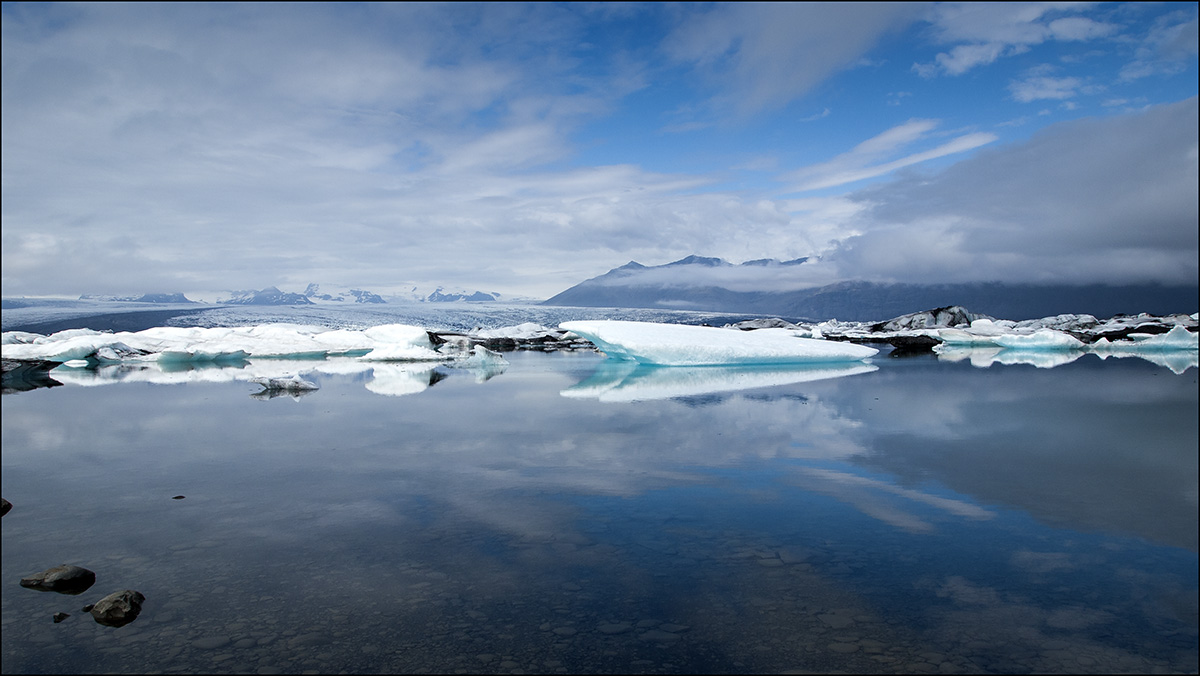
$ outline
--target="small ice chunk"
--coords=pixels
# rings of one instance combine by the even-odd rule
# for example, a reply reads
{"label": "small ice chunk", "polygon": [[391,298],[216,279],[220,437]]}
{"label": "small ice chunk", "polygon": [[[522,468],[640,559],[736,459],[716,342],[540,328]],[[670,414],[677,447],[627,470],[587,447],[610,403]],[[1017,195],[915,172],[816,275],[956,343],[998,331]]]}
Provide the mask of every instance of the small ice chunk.
{"label": "small ice chunk", "polygon": [[802,338],[785,329],[767,329],[748,331],[699,326],[611,320],[566,321],[559,326],[587,339],[612,358],[669,366],[692,366],[734,364],[791,364],[860,361],[879,353],[876,349],[850,343]]}

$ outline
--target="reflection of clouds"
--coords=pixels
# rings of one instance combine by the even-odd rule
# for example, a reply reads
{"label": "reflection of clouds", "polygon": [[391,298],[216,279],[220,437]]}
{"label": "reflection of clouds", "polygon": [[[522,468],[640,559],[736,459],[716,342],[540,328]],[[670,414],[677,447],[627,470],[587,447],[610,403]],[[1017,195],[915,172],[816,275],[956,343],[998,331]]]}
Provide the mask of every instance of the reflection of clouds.
{"label": "reflection of clouds", "polygon": [[838,400],[846,415],[863,418],[870,452],[855,458],[855,463],[899,477],[910,484],[932,480],[978,504],[1014,507],[1053,527],[1128,533],[1161,543],[1196,549],[1196,388],[1189,376],[1175,376],[1146,364],[1102,362],[1086,357],[1076,366],[1063,369],[993,368],[984,375],[971,368],[934,362],[906,364],[906,370],[884,368],[870,379],[871,388],[853,388],[849,379],[840,389],[855,398]]}
{"label": "reflection of clouds", "polygon": [[1071,562],[1069,554],[1061,552],[1034,552],[1027,550],[1021,550],[1014,553],[1011,560],[1013,566],[1031,573],[1047,573],[1059,570],[1069,570],[1077,567]]}
{"label": "reflection of clouds", "polygon": [[[932,606],[930,611],[931,633],[947,643],[969,643],[983,637],[996,646],[1008,643],[1033,647],[1036,652],[1024,662],[1022,671],[1036,673],[1052,673],[1081,670],[1083,664],[1122,665],[1116,671],[1145,673],[1154,663],[1145,660],[1141,652],[1128,650],[1096,636],[1096,629],[1117,620],[1121,615],[1141,615],[1149,610],[1140,600],[1131,602],[1128,606],[1099,609],[1089,606],[1083,599],[1047,608],[1021,597],[1002,592],[994,587],[977,584],[962,576],[950,576],[941,581],[927,581],[935,596],[952,601],[949,607]],[[1092,662],[1078,663],[1078,656],[1086,656]],[[1195,663],[1194,656],[1181,664]]]}
{"label": "reflection of clouds", "polygon": [[695,396],[816,381],[877,371],[877,367],[860,362],[782,367],[745,366],[739,367],[704,366],[700,367],[662,367],[643,365],[630,361],[605,360],[588,379],[562,391],[562,396],[574,398],[594,398],[607,402],[625,402]]}
{"label": "reflection of clouds", "polygon": [[802,476],[796,482],[806,489],[828,495],[852,505],[863,513],[905,531],[916,533],[928,533],[934,530],[933,525],[916,515],[904,510],[903,503],[886,497],[891,495],[933,507],[954,516],[977,520],[992,519],[993,513],[964,501],[941,497],[915,490],[900,487],[886,482],[839,471],[815,468],[802,468],[797,471]]}

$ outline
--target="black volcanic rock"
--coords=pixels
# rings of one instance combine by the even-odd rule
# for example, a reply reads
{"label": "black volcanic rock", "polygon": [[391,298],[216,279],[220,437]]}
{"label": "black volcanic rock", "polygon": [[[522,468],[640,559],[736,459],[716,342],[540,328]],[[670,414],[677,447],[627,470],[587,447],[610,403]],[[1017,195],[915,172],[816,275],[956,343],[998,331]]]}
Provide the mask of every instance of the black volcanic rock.
{"label": "black volcanic rock", "polygon": [[145,596],[136,590],[123,590],[104,597],[91,608],[90,612],[97,623],[107,626],[120,627],[133,622],[141,612]]}
{"label": "black volcanic rock", "polygon": [[20,580],[20,586],[41,591],[49,591],[72,595],[76,595],[85,591],[95,583],[96,577],[94,572],[82,567],[64,564],[50,568],[42,572],[34,574]]}

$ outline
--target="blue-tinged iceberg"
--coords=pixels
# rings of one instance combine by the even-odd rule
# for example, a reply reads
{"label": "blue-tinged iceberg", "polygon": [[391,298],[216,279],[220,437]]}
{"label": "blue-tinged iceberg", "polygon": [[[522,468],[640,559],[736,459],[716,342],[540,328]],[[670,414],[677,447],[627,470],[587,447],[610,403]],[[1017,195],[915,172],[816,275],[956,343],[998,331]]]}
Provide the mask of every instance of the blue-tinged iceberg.
{"label": "blue-tinged iceberg", "polygon": [[697,366],[751,364],[799,364],[862,361],[878,353],[877,349],[855,344],[798,337],[795,333],[786,329],[762,329],[754,331],[740,331],[722,328],[685,325],[608,320],[562,322],[559,327],[590,341],[611,358],[665,366]]}

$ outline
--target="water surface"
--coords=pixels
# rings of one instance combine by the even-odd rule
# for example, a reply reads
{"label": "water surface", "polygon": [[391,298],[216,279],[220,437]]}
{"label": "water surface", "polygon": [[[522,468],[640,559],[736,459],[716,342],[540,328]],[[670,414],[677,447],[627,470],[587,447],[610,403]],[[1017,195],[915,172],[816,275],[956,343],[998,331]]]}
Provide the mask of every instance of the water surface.
{"label": "water surface", "polygon": [[[1197,671],[1197,369],[1177,373],[1138,359],[1102,361],[1090,355],[1056,368],[878,357],[868,367],[826,374],[802,369],[632,369],[591,353],[512,353],[502,374],[422,367],[397,386],[397,372],[326,368],[308,374],[322,389],[305,397],[253,398],[258,386],[238,381],[69,385],[3,397],[3,495],[16,506],[3,519],[3,672],[139,672],[730,673],[839,670],[864,673]],[[78,597],[20,589],[18,579],[63,562],[95,570],[97,585]],[[124,628],[101,627],[79,608],[126,587],[146,594],[144,613]]]}

